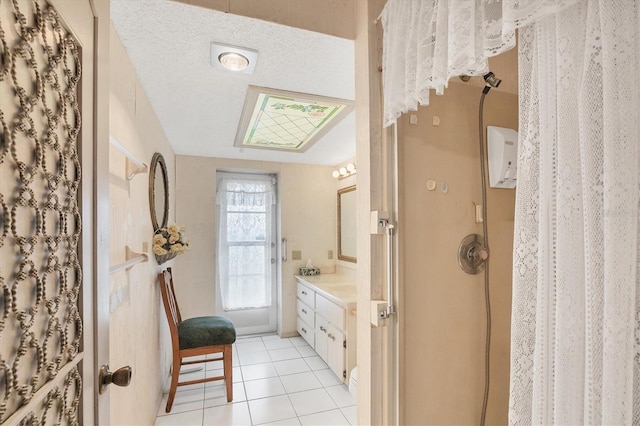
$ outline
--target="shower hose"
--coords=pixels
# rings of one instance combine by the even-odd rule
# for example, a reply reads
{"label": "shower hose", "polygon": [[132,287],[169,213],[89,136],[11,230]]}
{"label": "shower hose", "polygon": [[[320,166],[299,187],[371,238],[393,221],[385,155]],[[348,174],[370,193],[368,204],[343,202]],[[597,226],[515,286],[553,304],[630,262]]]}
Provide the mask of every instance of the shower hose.
{"label": "shower hose", "polygon": [[[484,390],[482,410],[480,424],[481,426],[485,425],[489,392],[490,378],[490,358],[491,336],[491,312],[489,286],[489,258],[484,265],[484,288],[485,298],[486,320],[485,352],[484,363]],[[483,91],[480,99],[479,110],[479,136],[480,156],[482,195],[483,233],[485,250],[490,253],[489,248],[489,237],[487,227],[487,195],[486,182],[485,159],[485,147],[483,121],[483,110],[485,97],[489,90],[487,85]]]}

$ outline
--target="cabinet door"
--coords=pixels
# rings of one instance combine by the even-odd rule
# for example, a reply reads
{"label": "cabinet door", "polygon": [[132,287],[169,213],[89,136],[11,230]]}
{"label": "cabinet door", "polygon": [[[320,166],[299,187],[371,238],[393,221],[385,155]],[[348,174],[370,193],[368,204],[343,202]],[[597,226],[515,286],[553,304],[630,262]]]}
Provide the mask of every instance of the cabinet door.
{"label": "cabinet door", "polygon": [[314,334],[314,329],[307,324],[299,317],[297,319],[297,330],[302,337],[307,341],[311,347],[315,347]]}
{"label": "cabinet door", "polygon": [[315,308],[315,292],[308,287],[298,282],[297,285],[297,298],[301,300],[308,306],[313,309]]}
{"label": "cabinet door", "polygon": [[297,299],[297,313],[300,318],[313,329],[314,327],[314,314],[313,309],[305,304],[299,299]]}
{"label": "cabinet door", "polygon": [[315,351],[324,361],[328,363],[328,336],[328,321],[321,316],[316,313],[315,323],[316,321],[315,336]]}
{"label": "cabinet door", "polygon": [[327,347],[327,358],[325,358],[329,366],[340,379],[344,381],[346,380],[345,365],[345,357],[346,351],[344,347],[345,335],[334,326],[328,326],[326,337]]}

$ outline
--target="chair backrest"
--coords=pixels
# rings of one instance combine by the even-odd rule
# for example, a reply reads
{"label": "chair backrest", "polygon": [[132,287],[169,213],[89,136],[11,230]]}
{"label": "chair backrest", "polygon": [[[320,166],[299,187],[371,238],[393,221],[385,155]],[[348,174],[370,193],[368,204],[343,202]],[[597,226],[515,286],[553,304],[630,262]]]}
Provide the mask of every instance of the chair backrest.
{"label": "chair backrest", "polygon": [[174,346],[178,344],[178,332],[177,328],[181,321],[181,314],[176,300],[173,283],[171,268],[167,268],[167,270],[161,272],[158,276],[160,284],[162,297],[166,315],[168,321],[172,339],[172,342]]}

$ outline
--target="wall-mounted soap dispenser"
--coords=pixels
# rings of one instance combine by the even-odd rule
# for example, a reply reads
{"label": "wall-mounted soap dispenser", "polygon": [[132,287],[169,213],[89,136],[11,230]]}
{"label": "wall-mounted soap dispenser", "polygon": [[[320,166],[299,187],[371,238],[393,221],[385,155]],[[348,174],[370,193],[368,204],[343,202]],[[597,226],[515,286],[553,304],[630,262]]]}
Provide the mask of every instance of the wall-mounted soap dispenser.
{"label": "wall-mounted soap dispenser", "polygon": [[488,157],[489,179],[490,187],[497,188],[515,188],[517,177],[517,162],[518,140],[518,133],[513,129],[491,126],[487,126],[488,153]]}

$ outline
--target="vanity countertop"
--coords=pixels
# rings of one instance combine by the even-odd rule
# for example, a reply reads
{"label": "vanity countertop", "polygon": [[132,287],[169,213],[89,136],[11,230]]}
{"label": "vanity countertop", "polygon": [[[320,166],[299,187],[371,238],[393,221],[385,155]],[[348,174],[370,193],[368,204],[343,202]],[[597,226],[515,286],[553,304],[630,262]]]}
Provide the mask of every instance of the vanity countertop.
{"label": "vanity countertop", "polygon": [[315,291],[316,291],[342,307],[347,308],[349,304],[355,304],[357,301],[357,286],[355,281],[349,276],[341,274],[324,274],[326,275],[308,276],[295,275],[298,282],[311,287]]}

